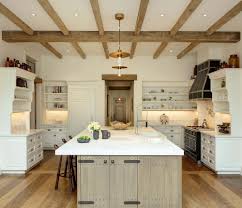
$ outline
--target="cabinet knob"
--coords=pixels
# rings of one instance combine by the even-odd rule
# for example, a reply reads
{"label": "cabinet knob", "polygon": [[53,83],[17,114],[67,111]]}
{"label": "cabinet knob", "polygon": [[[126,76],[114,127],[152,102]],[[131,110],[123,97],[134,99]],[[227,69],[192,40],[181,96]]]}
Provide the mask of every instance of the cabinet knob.
{"label": "cabinet knob", "polygon": [[107,160],[104,160],[104,164],[107,164]]}
{"label": "cabinet knob", "polygon": [[111,160],[111,164],[114,164],[116,162],[113,160]]}

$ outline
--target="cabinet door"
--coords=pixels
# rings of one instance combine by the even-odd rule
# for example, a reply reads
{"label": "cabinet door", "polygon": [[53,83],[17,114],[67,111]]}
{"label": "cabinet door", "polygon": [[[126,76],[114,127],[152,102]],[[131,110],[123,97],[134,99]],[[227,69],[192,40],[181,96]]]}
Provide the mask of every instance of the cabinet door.
{"label": "cabinet door", "polygon": [[74,86],[70,85],[69,88],[68,98],[69,118],[69,132],[72,136],[76,135],[86,128],[89,122],[95,120],[95,89],[84,85],[84,86],[80,85]]}
{"label": "cabinet door", "polygon": [[137,202],[138,197],[137,192],[138,187],[137,183],[138,169],[139,160],[137,160],[137,157],[133,156],[114,156],[110,157],[110,208],[134,208],[138,206],[138,200]]}
{"label": "cabinet door", "polygon": [[77,189],[78,193],[77,192],[78,200],[78,208],[109,208],[109,156],[78,156],[78,185]]}
{"label": "cabinet door", "polygon": [[181,183],[182,179],[182,172],[181,157],[169,156],[153,156],[147,157],[143,156],[145,157],[140,157],[140,163],[138,167],[138,199],[140,202],[139,208],[182,208],[182,187]]}

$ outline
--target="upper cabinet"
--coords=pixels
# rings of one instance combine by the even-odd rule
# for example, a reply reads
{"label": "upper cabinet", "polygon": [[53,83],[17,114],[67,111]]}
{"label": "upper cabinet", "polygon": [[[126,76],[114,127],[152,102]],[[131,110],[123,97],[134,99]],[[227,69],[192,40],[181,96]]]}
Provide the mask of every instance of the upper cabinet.
{"label": "upper cabinet", "polygon": [[[241,95],[242,89],[242,69],[232,69],[228,68],[226,69],[222,69],[218,71],[211,73],[209,76],[211,80],[211,86],[213,98],[212,100],[214,108],[215,116],[215,125],[221,124],[222,122],[231,122],[231,136],[242,136],[242,131],[241,127],[242,119],[242,99]],[[227,118],[226,121],[224,121],[224,118]]]}
{"label": "upper cabinet", "polygon": [[[31,112],[31,105],[34,89],[34,80],[36,75],[30,72],[17,68],[10,68],[0,67],[0,95],[1,99],[0,122],[0,129],[1,133],[6,133],[8,134],[12,132],[13,128],[13,123],[16,117],[15,113],[21,113],[25,114]],[[29,127],[29,120],[27,118],[25,127]]]}

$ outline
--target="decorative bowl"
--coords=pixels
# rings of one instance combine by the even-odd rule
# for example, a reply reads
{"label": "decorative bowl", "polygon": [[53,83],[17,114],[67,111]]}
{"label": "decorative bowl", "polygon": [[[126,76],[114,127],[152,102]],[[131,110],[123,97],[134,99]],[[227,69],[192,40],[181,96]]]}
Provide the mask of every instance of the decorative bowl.
{"label": "decorative bowl", "polygon": [[125,123],[117,121],[112,121],[114,122],[110,122],[110,126],[111,125],[113,129],[118,130],[124,130],[128,128],[131,124],[130,122],[125,124]]}
{"label": "decorative bowl", "polygon": [[90,141],[90,137],[88,136],[82,136],[78,138],[77,137],[77,142],[80,143],[89,143]]}

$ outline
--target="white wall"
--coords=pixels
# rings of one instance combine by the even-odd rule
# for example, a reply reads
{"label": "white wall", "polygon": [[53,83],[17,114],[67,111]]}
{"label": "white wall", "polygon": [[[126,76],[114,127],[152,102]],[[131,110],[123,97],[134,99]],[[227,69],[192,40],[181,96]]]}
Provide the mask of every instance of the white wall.
{"label": "white wall", "polygon": [[[89,57],[88,55],[86,61],[77,56],[70,56],[65,57],[61,60],[56,58],[52,56],[42,56],[42,69],[41,74],[44,79],[53,80],[85,81],[90,80],[101,80],[101,74],[112,74],[117,72],[111,67],[116,64],[116,59],[105,59],[104,56],[95,56]],[[133,59],[125,59],[123,63],[129,67],[124,73],[131,74],[137,74],[139,80],[148,81],[156,80],[157,81],[184,81],[189,79],[195,64],[196,64],[196,60],[195,56],[188,56],[178,61],[175,56],[162,56],[156,60],[149,56],[145,56],[143,57],[136,57]]]}

